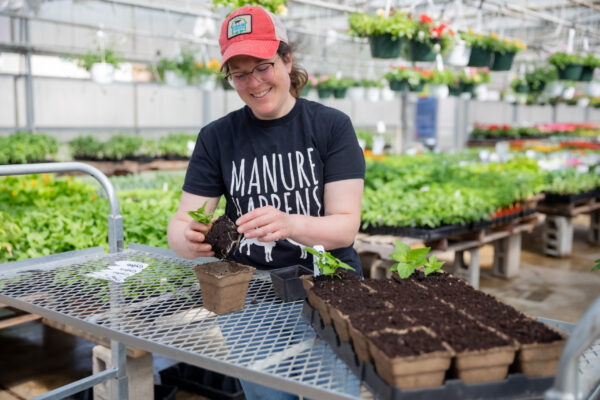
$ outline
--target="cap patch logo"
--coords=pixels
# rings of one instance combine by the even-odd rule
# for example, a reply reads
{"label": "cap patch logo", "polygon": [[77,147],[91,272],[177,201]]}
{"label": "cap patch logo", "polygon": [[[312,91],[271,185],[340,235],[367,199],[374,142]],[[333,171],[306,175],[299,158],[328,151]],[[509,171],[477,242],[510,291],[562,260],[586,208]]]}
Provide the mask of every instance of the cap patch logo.
{"label": "cap patch logo", "polygon": [[227,38],[230,39],[236,36],[243,34],[248,34],[252,32],[252,15],[248,14],[240,15],[233,18],[228,22],[227,33]]}

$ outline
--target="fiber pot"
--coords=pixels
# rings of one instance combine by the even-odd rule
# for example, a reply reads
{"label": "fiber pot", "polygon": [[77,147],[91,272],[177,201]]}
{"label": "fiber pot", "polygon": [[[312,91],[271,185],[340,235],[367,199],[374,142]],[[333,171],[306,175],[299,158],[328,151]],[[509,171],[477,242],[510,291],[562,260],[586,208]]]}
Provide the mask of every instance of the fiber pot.
{"label": "fiber pot", "polygon": [[217,314],[224,314],[243,309],[249,284],[253,276],[253,272],[255,268],[237,263],[232,261],[217,261],[196,265],[194,268],[196,276],[199,281],[203,299],[203,304],[206,309]]}
{"label": "fiber pot", "polygon": [[399,38],[395,38],[390,34],[383,34],[381,35],[374,35],[369,37],[369,41],[371,52],[372,57],[377,58],[382,58],[386,59],[393,58],[398,58],[400,55],[402,46],[402,42]]}

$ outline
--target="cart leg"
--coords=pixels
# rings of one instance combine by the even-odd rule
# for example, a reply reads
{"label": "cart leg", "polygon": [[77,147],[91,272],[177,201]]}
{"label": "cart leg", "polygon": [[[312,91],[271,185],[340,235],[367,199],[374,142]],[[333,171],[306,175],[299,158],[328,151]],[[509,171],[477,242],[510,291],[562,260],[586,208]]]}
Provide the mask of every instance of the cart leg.
{"label": "cart leg", "polygon": [[544,254],[560,257],[568,255],[572,252],[573,230],[572,218],[571,217],[548,215],[547,214],[544,226],[543,238],[544,242]]}
{"label": "cart leg", "polygon": [[588,233],[588,242],[596,245],[600,245],[600,208],[599,210],[595,210],[590,213],[590,225]]}
{"label": "cart leg", "polygon": [[[475,288],[478,289],[479,285],[480,267],[479,260],[479,247],[471,249],[458,251],[455,253],[455,257],[453,265],[452,272],[455,276],[465,280]],[[469,251],[471,258],[468,266],[464,261],[464,251]]]}
{"label": "cart leg", "polygon": [[521,233],[518,233],[505,238],[503,238],[494,242],[494,255],[493,274],[505,278],[510,278],[518,274],[520,266],[521,241],[522,237]]}

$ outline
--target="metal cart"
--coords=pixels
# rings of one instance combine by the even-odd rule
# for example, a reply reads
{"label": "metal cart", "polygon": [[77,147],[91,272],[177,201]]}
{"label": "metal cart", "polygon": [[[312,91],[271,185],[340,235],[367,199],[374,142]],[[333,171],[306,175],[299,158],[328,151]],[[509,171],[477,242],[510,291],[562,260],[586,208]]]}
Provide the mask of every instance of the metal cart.
{"label": "metal cart", "polygon": [[[95,177],[106,191],[110,203],[109,226],[109,253],[97,247],[0,265],[0,302],[94,334],[111,340],[114,364],[104,371],[47,393],[37,399],[56,399],[65,397],[107,380],[113,380],[111,395],[112,400],[128,398],[127,377],[125,373],[125,346],[134,347],[211,370],[314,399],[374,398],[372,394],[350,370],[314,332],[301,316],[302,302],[283,303],[274,296],[268,274],[257,270],[250,286],[243,311],[218,316],[202,308],[201,293],[195,279],[177,281],[176,291],[163,291],[160,286],[152,288],[152,295],[142,298],[136,296],[135,289],[126,283],[117,283],[88,278],[86,274],[107,268],[120,261],[133,261],[146,263],[153,282],[168,285],[172,276],[180,277],[198,262],[181,259],[168,250],[133,244],[123,249],[123,227],[118,200],[108,178],[95,168],[83,163],[72,162],[30,165],[0,166],[0,176],[50,172],[85,172]],[[571,335],[561,359],[554,387],[546,396],[552,399],[597,398],[600,392],[600,342],[596,341],[600,334],[600,299],[598,299],[576,326],[556,321],[544,320]]]}

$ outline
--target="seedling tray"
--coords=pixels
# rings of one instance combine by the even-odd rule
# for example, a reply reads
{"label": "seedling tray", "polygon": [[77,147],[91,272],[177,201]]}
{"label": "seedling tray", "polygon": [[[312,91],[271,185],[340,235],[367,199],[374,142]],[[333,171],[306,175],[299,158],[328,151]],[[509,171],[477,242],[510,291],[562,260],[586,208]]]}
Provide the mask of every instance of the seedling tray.
{"label": "seedling tray", "polygon": [[425,241],[430,241],[439,239],[468,232],[472,229],[470,224],[462,225],[456,224],[454,225],[444,225],[436,228],[418,227],[398,227],[388,226],[372,227],[370,226],[361,231],[373,235],[388,235],[412,237],[422,239]]}
{"label": "seedling tray", "polygon": [[376,372],[374,365],[369,363],[359,362],[350,342],[340,342],[332,324],[324,325],[318,311],[311,307],[309,303],[305,301],[302,310],[302,315],[315,331],[317,335],[327,343],[338,357],[343,360],[357,377],[366,384],[379,400],[423,400],[434,399],[457,400],[488,398],[517,399],[537,397],[542,397],[545,391],[552,386],[555,377],[529,378],[522,374],[509,374],[507,378],[501,381],[475,384],[465,384],[460,380],[456,379],[446,380],[443,386],[411,390],[402,390],[383,381]]}
{"label": "seedling tray", "polygon": [[575,194],[568,194],[546,193],[545,197],[541,203],[546,205],[551,204],[565,204],[574,203],[578,201],[585,200],[596,197],[600,197],[600,188],[596,188],[588,191]]}
{"label": "seedling tray", "polygon": [[244,398],[244,394],[238,379],[198,367],[182,363],[178,363],[159,372],[162,384],[175,386],[186,391],[202,395],[211,399],[222,400],[240,400]]}

